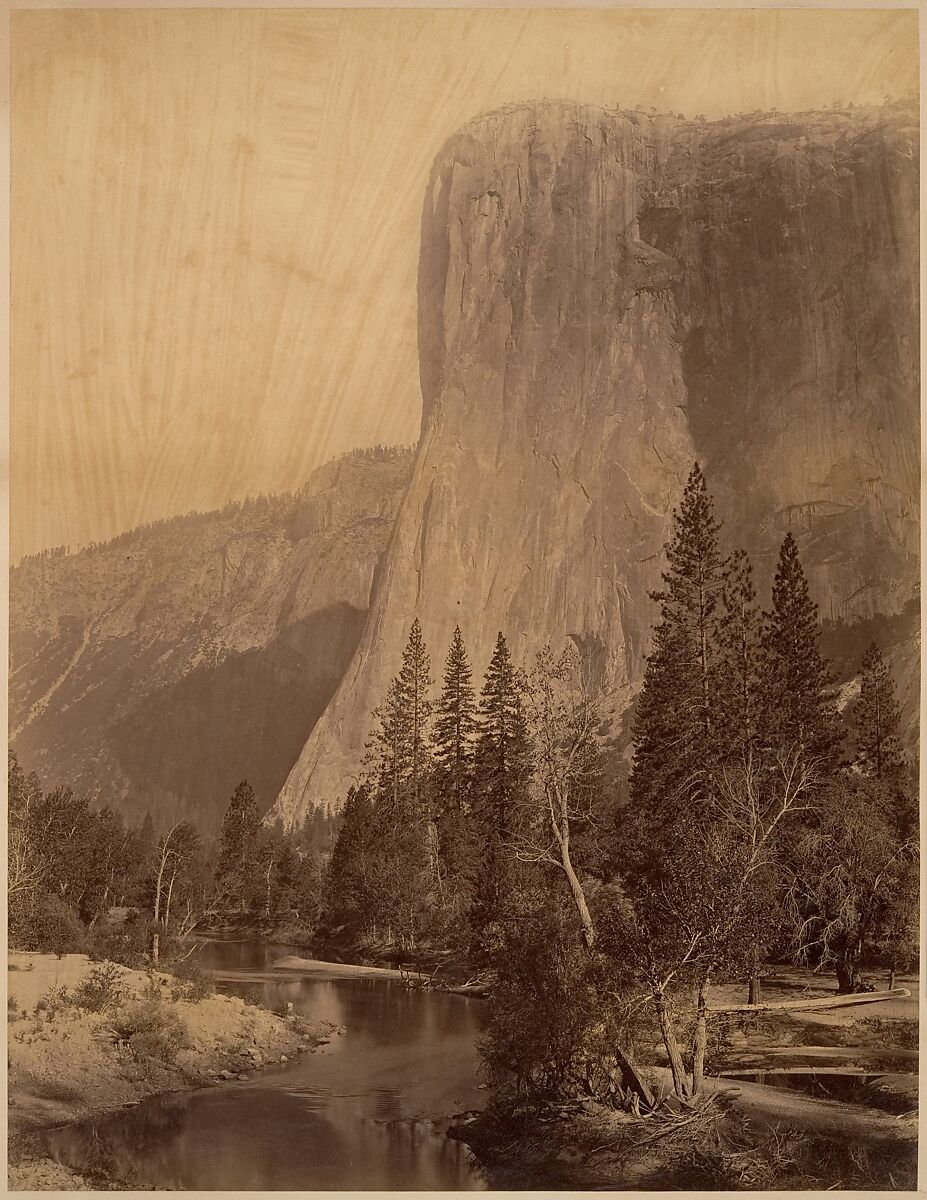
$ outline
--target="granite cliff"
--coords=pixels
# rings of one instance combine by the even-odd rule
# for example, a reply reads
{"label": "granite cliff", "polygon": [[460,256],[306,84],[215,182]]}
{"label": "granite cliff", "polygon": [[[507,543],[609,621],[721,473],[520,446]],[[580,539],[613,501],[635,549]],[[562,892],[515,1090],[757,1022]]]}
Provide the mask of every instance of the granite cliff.
{"label": "granite cliff", "polygon": [[546,102],[513,107],[478,118],[448,140],[435,162],[425,195],[419,274],[419,344],[423,413],[421,441],[362,636],[345,677],[282,787],[272,815],[294,826],[319,802],[337,803],[359,768],[372,710],[394,674],[412,618],[418,615],[437,668],[458,621],[480,674],[500,628],[522,660],[544,642],[570,639],[591,655],[619,713],[641,679],[652,613],[648,592],[657,582],[671,511],[694,457],[708,473],[728,542],[751,550],[764,599],[780,539],[789,527],[798,538],[822,615],[840,625],[893,621],[900,675],[915,656],[918,523],[917,129],[914,108],[744,115],[710,123]]}
{"label": "granite cliff", "polygon": [[91,793],[137,820],[149,809],[158,821],[185,815],[209,827],[220,817],[237,782],[247,776],[263,806],[269,805],[351,660],[363,627],[376,567],[383,553],[409,473],[411,453],[351,454],[317,469],[300,493],[264,498],[158,523],[72,555],[42,555],[26,559],[11,572],[10,740],[27,770],[36,770],[47,788],[61,783]]}

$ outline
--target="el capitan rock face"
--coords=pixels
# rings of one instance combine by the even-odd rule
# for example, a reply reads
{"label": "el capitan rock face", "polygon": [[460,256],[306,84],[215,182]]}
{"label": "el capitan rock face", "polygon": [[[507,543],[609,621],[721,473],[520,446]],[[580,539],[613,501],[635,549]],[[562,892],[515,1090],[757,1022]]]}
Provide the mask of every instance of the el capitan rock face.
{"label": "el capitan rock face", "polygon": [[238,780],[249,778],[262,805],[269,805],[351,660],[364,624],[376,565],[382,556],[411,467],[408,450],[379,457],[356,453],[319,467],[299,494],[273,497],[159,523],[78,553],[28,558],[11,572],[11,742],[26,770],[36,770],[47,789],[64,783],[140,820],[149,809],[158,823],[187,816],[209,829],[221,815]]}
{"label": "el capitan rock face", "polygon": [[344,679],[281,790],[273,815],[296,825],[314,803],[338,802],[360,768],[371,715],[396,670],[412,617],[419,617],[438,674],[454,625],[459,621],[477,673],[483,673],[499,628],[521,661],[546,641],[573,640],[591,654],[619,712],[641,680],[653,609],[647,593],[657,582],[670,516],[694,457],[703,462],[731,543],[751,550],[764,597],[784,529],[796,531],[823,615],[842,620],[900,611],[915,593],[917,551],[917,132],[913,115],[898,109],[688,122],[558,103],[517,106],[478,118],[450,139],[437,158],[426,192],[419,277],[419,346],[424,407],[421,443],[360,643]]}

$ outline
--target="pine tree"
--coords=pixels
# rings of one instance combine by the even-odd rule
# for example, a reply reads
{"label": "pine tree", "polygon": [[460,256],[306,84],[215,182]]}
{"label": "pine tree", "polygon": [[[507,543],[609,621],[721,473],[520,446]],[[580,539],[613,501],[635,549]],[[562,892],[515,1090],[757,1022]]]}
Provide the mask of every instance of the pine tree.
{"label": "pine tree", "polygon": [[253,790],[246,780],[242,780],[237,786],[227,809],[220,834],[216,870],[216,879],[227,903],[237,899],[239,910],[247,909],[255,898],[257,883],[256,879],[261,823]]}
{"label": "pine tree", "polygon": [[390,811],[398,822],[404,819],[406,763],[408,758],[407,739],[407,729],[402,695],[398,677],[390,683],[384,702],[374,712],[375,725],[368,744],[365,762],[372,770],[376,781],[377,803],[381,812]]}
{"label": "pine tree", "polygon": [[426,821],[430,818],[427,782],[430,771],[429,728],[432,706],[429,696],[431,686],[430,661],[423,641],[420,624],[416,618],[412,625],[398,676],[391,682],[384,702],[375,712],[376,723],[368,749],[367,762],[373,769],[377,784],[377,804],[381,811],[391,811],[396,822]]}
{"label": "pine tree", "polygon": [[759,661],[761,626],[750,561],[745,551],[739,549],[731,555],[727,577],[722,592],[719,650],[718,689],[719,732],[724,748],[724,757],[730,761],[743,761],[755,744],[757,731],[759,699]]}
{"label": "pine tree", "polygon": [[466,906],[468,890],[467,875],[472,850],[469,811],[472,788],[476,730],[476,704],[468,656],[459,627],[455,629],[446,660],[442,691],[437,703],[433,734],[433,775],[431,785],[434,815],[432,858],[440,898],[449,912]]}
{"label": "pine tree", "polygon": [[661,607],[634,721],[634,757],[629,794],[639,843],[645,843],[656,854],[678,820],[686,820],[693,795],[717,762],[724,737],[718,703],[723,592],[727,579],[727,563],[721,554],[713,503],[698,463],[693,465],[679,508],[675,512],[672,538],[666,547],[667,568],[663,574],[664,590],[651,594]]}
{"label": "pine tree", "polygon": [[376,852],[376,833],[373,808],[367,789],[363,786],[350,788],[343,812],[341,825],[327,871],[325,889],[324,923],[329,930],[344,926],[353,934],[362,933],[375,915],[370,883],[372,876],[372,859]]}
{"label": "pine tree", "polygon": [[832,675],[819,649],[818,607],[812,600],[793,536],[788,532],[782,544],[772,592],[772,609],[763,615],[762,656],[763,695],[762,700],[763,740],[772,753],[788,753],[798,749],[823,772],[834,769],[838,762],[842,736],[835,704]]}
{"label": "pine tree", "polygon": [[399,673],[391,683],[385,701],[375,712],[377,723],[368,747],[367,763],[371,767],[375,788],[373,819],[377,840],[376,854],[372,855],[370,876],[372,916],[406,947],[416,942],[424,915],[432,900],[432,889],[440,883],[437,861],[436,834],[431,812],[430,785],[431,771],[429,729],[432,710],[430,664],[418,619],[413,621]]}
{"label": "pine tree", "polygon": [[872,642],[862,659],[860,693],[852,713],[855,732],[855,761],[861,772],[880,780],[894,780],[901,776],[904,766],[904,757],[899,737],[900,711],[889,666],[876,643]]}
{"label": "pine tree", "polygon": [[476,704],[472,681],[472,672],[459,626],[455,630],[446,661],[442,693],[437,703],[433,739],[433,753],[435,764],[435,795],[440,813],[459,814],[466,810],[472,775],[476,729]]}
{"label": "pine tree", "polygon": [[512,847],[531,774],[531,749],[518,680],[504,636],[500,631],[485,678],[480,700],[473,803],[477,861],[474,865],[475,900],[471,914],[471,923],[479,941],[488,925],[503,915],[516,880],[515,859]]}
{"label": "pine tree", "polygon": [[401,696],[405,705],[408,728],[408,752],[409,792],[413,815],[417,819],[430,817],[426,786],[429,773],[429,726],[433,705],[428,696],[433,683],[430,675],[430,660],[423,639],[420,623],[416,617],[412,624],[398,679]]}

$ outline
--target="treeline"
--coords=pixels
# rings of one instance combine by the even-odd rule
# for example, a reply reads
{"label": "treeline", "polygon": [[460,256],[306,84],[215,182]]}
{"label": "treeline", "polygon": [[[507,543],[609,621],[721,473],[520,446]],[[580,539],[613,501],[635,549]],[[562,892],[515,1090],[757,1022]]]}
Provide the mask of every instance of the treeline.
{"label": "treeline", "polygon": [[[220,509],[208,510],[191,510],[185,513],[146,522],[104,541],[92,541],[75,549],[66,544],[24,555],[14,567],[56,560],[80,553],[90,553],[128,547],[169,529],[174,531],[192,529],[217,520],[226,520],[243,515],[264,515],[285,514],[298,503],[304,487],[295,492],[262,493],[229,502]],[[329,461],[338,462],[353,460],[362,461],[387,462],[410,456],[414,447],[402,444],[390,445],[378,444],[370,447],[349,450]]]}
{"label": "treeline", "polygon": [[398,673],[377,711],[361,784],[351,790],[327,874],[322,925],[331,937],[394,943],[407,954],[426,944],[463,948],[493,976],[492,1013],[482,1052],[498,1084],[536,1095],[576,1090],[648,1092],[636,1062],[648,1040],[658,1037],[680,1097],[700,1093],[707,1049],[707,993],[712,984],[741,981],[757,1001],[765,963],[788,960],[836,974],[841,992],[861,988],[864,967],[911,967],[917,948],[917,813],[913,775],[899,740],[899,711],[889,669],[874,643],[861,662],[859,694],[843,705],[820,647],[818,615],[791,534],[782,545],[768,609],[760,610],[746,552],[726,552],[703,475],[696,465],[676,511],[645,679],[633,719],[633,757],[627,787],[615,786],[614,758],[607,741],[609,702],[592,663],[573,647],[558,656],[549,648],[518,670],[501,632],[478,698],[461,631],[454,632],[437,696],[420,625],[414,620]]}
{"label": "treeline", "polygon": [[263,826],[252,788],[243,780],[232,795],[218,837],[208,838],[190,821],[179,821],[157,831],[149,813],[139,827],[127,826],[119,814],[107,807],[98,809],[66,787],[44,793],[35,774],[27,776],[11,750],[8,771],[8,904],[10,944],[15,948],[59,953],[86,952],[130,965],[186,955],[192,934],[232,920],[295,931],[312,929],[318,921],[322,899],[323,869],[335,838],[335,817],[326,811],[317,812],[293,837]]}

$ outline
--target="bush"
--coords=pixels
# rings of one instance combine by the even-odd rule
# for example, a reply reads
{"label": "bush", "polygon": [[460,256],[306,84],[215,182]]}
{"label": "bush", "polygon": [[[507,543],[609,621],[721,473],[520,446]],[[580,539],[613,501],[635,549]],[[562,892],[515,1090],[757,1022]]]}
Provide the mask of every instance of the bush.
{"label": "bush", "polygon": [[77,911],[57,895],[49,894],[38,898],[22,928],[19,939],[23,949],[57,954],[61,956],[68,953],[84,953],[88,950],[90,939],[87,929],[81,921]]}
{"label": "bush", "polygon": [[182,1000],[197,1002],[215,993],[215,986],[213,980],[197,963],[188,959],[181,959],[165,965],[165,969],[174,977],[171,986],[171,998],[176,1002]]}
{"label": "bush", "polygon": [[104,1012],[116,1008],[126,1000],[122,969],[112,962],[104,962],[93,967],[86,977],[70,994],[70,1002],[75,1006],[90,1012]]}
{"label": "bush", "polygon": [[532,1104],[584,1094],[609,1102],[620,1096],[620,1067],[614,1051],[626,1039],[625,1013],[609,999],[605,960],[585,952],[571,911],[551,911],[538,904],[522,909],[516,920],[488,927],[488,943],[496,980],[490,1003],[490,1017],[479,1048],[492,1085],[499,1094]]}
{"label": "bush", "polygon": [[90,957],[95,960],[107,960],[133,968],[141,967],[146,960],[148,949],[148,931],[146,921],[136,914],[130,916],[123,922],[116,923],[108,921],[102,922],[93,930],[91,943],[89,949]]}
{"label": "bush", "polygon": [[145,993],[137,1000],[131,1002],[116,1010],[111,1021],[111,1029],[118,1041],[125,1044],[135,1058],[140,1060],[153,1059],[169,1065],[173,1063],[179,1050],[187,1044],[187,1033],[183,1024],[174,1012],[163,1002],[157,981],[151,980]]}
{"label": "bush", "polygon": [[38,1000],[36,1007],[36,1014],[44,1014],[47,1018],[52,1018],[65,1009],[71,1006],[72,1002],[71,995],[66,987],[61,986],[52,989]]}

